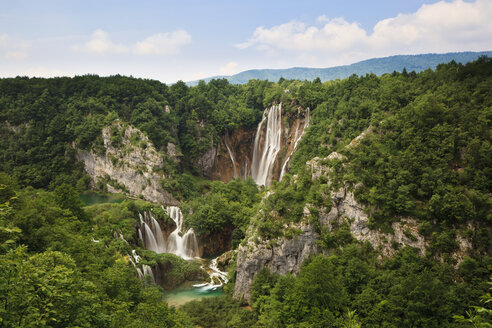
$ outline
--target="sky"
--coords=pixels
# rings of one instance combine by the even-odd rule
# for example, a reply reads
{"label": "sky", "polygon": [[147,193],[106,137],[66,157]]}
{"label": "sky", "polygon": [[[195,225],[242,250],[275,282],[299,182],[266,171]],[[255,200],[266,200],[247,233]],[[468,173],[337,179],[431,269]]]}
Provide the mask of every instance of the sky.
{"label": "sky", "polygon": [[381,0],[281,0],[242,1],[196,0],[166,1],[83,0],[0,0],[0,77],[31,76],[45,77],[93,74],[105,76],[118,74],[159,80],[166,83],[172,83],[178,80],[189,81],[216,75],[230,75],[249,69],[303,67],[329,67],[353,63],[365,59],[401,54],[440,53],[459,51],[492,51],[492,0],[453,1]]}

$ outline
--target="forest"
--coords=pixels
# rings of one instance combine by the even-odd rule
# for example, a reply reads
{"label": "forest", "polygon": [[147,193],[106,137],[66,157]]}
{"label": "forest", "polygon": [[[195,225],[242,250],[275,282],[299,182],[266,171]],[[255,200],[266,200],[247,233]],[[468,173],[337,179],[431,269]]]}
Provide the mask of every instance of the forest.
{"label": "forest", "polygon": [[[484,57],[465,65],[452,62],[418,73],[405,70],[379,76],[369,74],[324,82],[280,79],[277,83],[252,79],[245,85],[234,85],[222,78],[190,87],[181,81],[169,86],[160,82],[121,76],[101,77],[95,75],[46,79],[21,77],[0,79],[0,327],[418,327],[490,327],[492,323],[491,279],[492,109],[492,59]],[[169,306],[163,298],[163,289],[146,279],[139,279],[129,257],[135,248],[148,266],[169,262],[168,283],[175,286],[204,275],[197,265],[170,254],[157,254],[144,249],[136,234],[140,213],[152,210],[160,223],[171,220],[159,205],[140,199],[121,198],[121,202],[91,205],[82,204],[79,195],[97,189],[76,155],[77,149],[105,153],[101,130],[117,120],[142,130],[161,155],[168,178],[162,186],[178,200],[185,216],[184,224],[200,236],[230,233],[231,251],[245,246],[251,236],[267,241],[296,238],[299,232],[289,226],[301,222],[309,208],[309,222],[316,230],[320,252],[305,261],[298,274],[279,275],[263,268],[253,279],[250,300],[232,298],[237,274],[235,261],[228,267],[229,279],[222,296],[193,301],[180,307]],[[256,130],[266,107],[283,103],[286,121],[297,108],[310,108],[312,119],[291,160],[289,172],[270,186],[259,188],[251,178],[227,181],[212,181],[198,169],[199,158],[226,136],[240,130]],[[334,206],[329,195],[342,186],[353,193],[357,201],[364,206],[372,230],[393,234],[393,224],[410,217],[418,222],[418,233],[428,245],[422,255],[418,249],[393,242],[391,256],[383,256],[382,250],[352,236],[349,220],[328,230],[319,219]],[[327,173],[315,178],[308,162],[317,157]],[[172,143],[177,150],[179,161],[172,160],[165,154]],[[460,240],[467,240],[471,246],[459,259]],[[116,130],[110,137],[115,144],[121,137]],[[409,240],[416,239],[413,231],[404,231]]]}

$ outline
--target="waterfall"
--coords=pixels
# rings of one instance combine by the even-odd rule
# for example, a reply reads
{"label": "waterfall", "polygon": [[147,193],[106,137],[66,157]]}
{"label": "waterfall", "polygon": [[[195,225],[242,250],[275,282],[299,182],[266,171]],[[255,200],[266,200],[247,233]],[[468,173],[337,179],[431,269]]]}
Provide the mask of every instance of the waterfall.
{"label": "waterfall", "polygon": [[[271,182],[271,177],[275,160],[277,155],[281,148],[282,123],[281,120],[281,104],[279,105],[275,105],[264,111],[263,118],[258,127],[255,139],[252,164],[251,169],[252,173],[252,177],[258,185],[269,185]],[[262,150],[260,145],[263,126],[266,121],[266,130]]]}
{"label": "waterfall", "polygon": [[289,163],[292,156],[296,150],[297,148],[298,143],[302,138],[305,133],[307,128],[309,127],[310,117],[310,110],[311,109],[307,108],[305,117],[304,121],[304,125],[302,131],[302,132],[299,136],[299,122],[298,122],[295,133],[294,142],[294,146],[291,153],[285,161],[282,167],[279,180],[280,178],[280,181],[286,172],[288,163]]}
{"label": "waterfall", "polygon": [[233,154],[229,146],[227,140],[228,138],[227,133],[224,139],[224,142],[228,151],[231,161],[232,161],[234,178],[237,178],[238,176],[236,170],[236,166]]}
{"label": "waterfall", "polygon": [[160,228],[159,223],[156,221],[151,212],[144,212],[143,215],[139,213],[140,223],[139,236],[143,242],[146,249],[151,250],[157,253],[165,253],[165,243],[162,231]]}
{"label": "waterfall", "polygon": [[166,211],[171,218],[176,224],[177,228],[171,233],[168,239],[167,246],[167,252],[172,253],[185,259],[190,259],[195,257],[199,257],[199,251],[198,244],[195,233],[192,228],[191,228],[184,232],[183,225],[183,215],[179,207],[175,206],[170,206],[166,208]]}
{"label": "waterfall", "polygon": [[248,175],[248,164],[247,160],[244,161],[243,172],[243,179],[246,180]]}
{"label": "waterfall", "polygon": [[193,229],[184,230],[183,225],[183,215],[179,207],[174,206],[170,206],[165,209],[167,213],[176,224],[176,229],[170,234],[166,243],[161,229],[158,222],[153,216],[151,212],[144,212],[144,214],[139,214],[140,218],[140,227],[138,233],[146,249],[151,250],[157,253],[172,253],[185,259],[190,259],[199,256],[199,252],[198,243],[195,235]]}
{"label": "waterfall", "polygon": [[[217,264],[218,256],[211,261],[209,266],[210,272],[209,271],[210,282],[206,283],[198,284],[193,285],[193,287],[200,288],[204,291],[208,291],[215,290],[221,287],[229,281],[227,272],[220,271]],[[201,269],[204,269],[203,265]]]}
{"label": "waterfall", "polygon": [[141,279],[144,279],[145,275],[148,275],[152,277],[152,281],[155,282],[154,274],[153,273],[151,267],[143,263],[141,267],[137,266],[141,258],[136,252],[136,250],[132,250],[132,255],[128,256],[129,260],[136,269],[138,277]]}

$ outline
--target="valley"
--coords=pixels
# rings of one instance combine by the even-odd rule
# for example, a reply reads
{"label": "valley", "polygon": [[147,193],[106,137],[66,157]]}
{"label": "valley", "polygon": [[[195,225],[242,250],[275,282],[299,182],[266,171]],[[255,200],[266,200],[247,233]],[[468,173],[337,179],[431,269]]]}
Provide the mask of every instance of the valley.
{"label": "valley", "polygon": [[162,327],[463,327],[453,316],[465,315],[489,290],[491,263],[491,149],[492,59],[482,57],[466,65],[454,62],[437,65],[435,70],[370,74],[329,81],[253,80],[241,85],[230,84],[226,79],[213,79],[191,87],[180,81],[169,86],[160,82],[120,76],[102,77],[93,75],[47,79],[18,77],[0,79],[0,305],[0,322],[11,328],[44,320],[45,326]]}

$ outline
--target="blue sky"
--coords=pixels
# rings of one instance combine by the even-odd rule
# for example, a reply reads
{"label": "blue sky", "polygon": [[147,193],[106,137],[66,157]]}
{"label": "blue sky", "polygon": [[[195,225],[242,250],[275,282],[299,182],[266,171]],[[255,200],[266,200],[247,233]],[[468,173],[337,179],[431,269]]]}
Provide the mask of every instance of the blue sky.
{"label": "blue sky", "polygon": [[350,63],[369,58],[400,54],[411,54],[435,52],[492,50],[492,0],[457,1],[382,1],[298,1],[147,1],[58,1],[11,1],[0,1],[0,76],[69,76],[93,73],[101,75],[121,74],[172,82],[181,79],[186,81],[221,74],[227,75],[254,68],[284,68],[296,66],[327,67]]}

